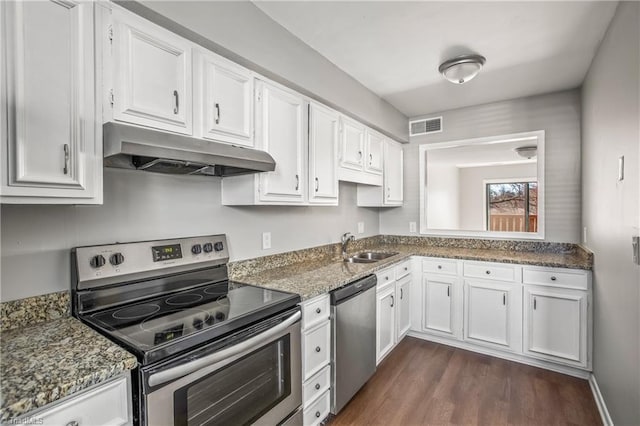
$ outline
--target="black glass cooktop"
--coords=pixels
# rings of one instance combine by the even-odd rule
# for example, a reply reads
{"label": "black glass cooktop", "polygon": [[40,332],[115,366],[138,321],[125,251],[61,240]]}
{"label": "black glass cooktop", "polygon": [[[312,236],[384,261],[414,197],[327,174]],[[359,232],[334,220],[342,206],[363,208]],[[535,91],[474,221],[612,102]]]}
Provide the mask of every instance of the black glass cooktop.
{"label": "black glass cooktop", "polygon": [[247,285],[235,284],[224,281],[170,294],[147,300],[93,313],[82,317],[101,331],[123,344],[138,356],[143,365],[216,339],[296,305],[300,300],[299,295]]}

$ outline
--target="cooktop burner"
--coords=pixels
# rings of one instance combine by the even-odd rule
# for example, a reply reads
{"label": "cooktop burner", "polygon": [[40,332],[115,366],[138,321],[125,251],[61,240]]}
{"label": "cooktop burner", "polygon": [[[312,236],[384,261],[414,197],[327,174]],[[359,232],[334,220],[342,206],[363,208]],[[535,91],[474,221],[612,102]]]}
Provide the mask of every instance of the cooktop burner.
{"label": "cooktop burner", "polygon": [[134,320],[140,318],[144,318],[155,313],[160,310],[160,306],[151,303],[149,304],[139,305],[128,307],[123,308],[116,311],[112,313],[112,317],[117,320]]}
{"label": "cooktop burner", "polygon": [[191,305],[194,303],[198,302],[203,299],[203,296],[199,294],[194,294],[186,293],[188,294],[183,294],[171,297],[165,300],[166,304],[171,305]]}

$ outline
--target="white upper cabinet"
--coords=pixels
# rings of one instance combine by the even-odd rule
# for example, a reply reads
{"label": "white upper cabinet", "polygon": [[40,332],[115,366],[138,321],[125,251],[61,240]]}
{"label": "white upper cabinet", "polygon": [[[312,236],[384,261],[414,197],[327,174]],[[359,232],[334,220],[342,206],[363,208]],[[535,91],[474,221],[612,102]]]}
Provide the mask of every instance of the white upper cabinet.
{"label": "white upper cabinet", "polygon": [[253,77],[250,71],[214,54],[203,51],[198,51],[195,56],[195,86],[194,95],[196,107],[195,118],[196,127],[202,137],[244,146],[253,147]]}
{"label": "white upper cabinet", "polygon": [[65,1],[41,1],[37,2],[1,2],[0,9],[3,71],[7,72],[1,86],[2,154],[2,203],[43,204],[94,204],[102,202],[102,133],[96,119],[94,22],[93,3]]}
{"label": "white upper cabinet", "polygon": [[357,205],[365,207],[394,207],[403,205],[403,155],[402,144],[389,140],[383,140],[383,183],[382,187],[378,187],[369,185],[358,185],[357,190]]}
{"label": "white upper cabinet", "polygon": [[315,102],[310,102],[309,108],[309,203],[315,204],[338,205],[338,198],[337,155],[339,127],[339,117],[338,113]]}
{"label": "white upper cabinet", "polygon": [[308,180],[306,160],[307,150],[307,102],[302,96],[279,85],[259,80],[255,80],[255,147],[269,153],[276,162],[275,171],[241,176],[228,177],[222,180],[222,205],[253,205],[257,204],[274,205],[300,205],[306,201]]}
{"label": "white upper cabinet", "polygon": [[192,74],[191,43],[181,37],[162,28],[129,12],[114,7],[112,43],[113,61],[112,75],[113,83],[113,119],[117,120],[185,134],[192,134]]}
{"label": "white upper cabinet", "polygon": [[365,126],[360,123],[345,116],[340,116],[341,126],[341,142],[340,163],[341,167],[359,171],[364,169],[364,146]]}
{"label": "white upper cabinet", "polygon": [[370,173],[377,174],[383,174],[383,155],[384,137],[380,134],[370,129],[367,128],[365,140],[365,170]]}
{"label": "white upper cabinet", "polygon": [[384,188],[385,190],[384,203],[388,205],[402,205],[403,201],[403,152],[401,144],[393,141],[387,141],[384,145]]}

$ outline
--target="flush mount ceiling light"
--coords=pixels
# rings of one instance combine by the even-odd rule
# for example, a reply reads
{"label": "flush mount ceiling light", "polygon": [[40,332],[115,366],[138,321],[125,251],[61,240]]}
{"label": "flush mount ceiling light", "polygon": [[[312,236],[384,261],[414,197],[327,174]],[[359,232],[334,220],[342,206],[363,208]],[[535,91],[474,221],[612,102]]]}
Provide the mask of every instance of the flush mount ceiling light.
{"label": "flush mount ceiling light", "polygon": [[537,154],[537,146],[533,145],[534,146],[524,146],[515,148],[514,151],[520,156],[524,158],[530,159],[536,156]]}
{"label": "flush mount ceiling light", "polygon": [[439,67],[439,72],[449,81],[455,84],[462,84],[471,80],[478,74],[487,59],[481,55],[473,54],[454,57],[444,62]]}

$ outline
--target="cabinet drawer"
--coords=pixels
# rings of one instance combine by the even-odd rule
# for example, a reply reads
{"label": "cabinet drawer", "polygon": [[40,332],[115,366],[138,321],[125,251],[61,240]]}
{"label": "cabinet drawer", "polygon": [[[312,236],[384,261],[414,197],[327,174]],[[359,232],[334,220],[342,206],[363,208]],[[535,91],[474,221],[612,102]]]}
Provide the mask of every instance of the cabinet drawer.
{"label": "cabinet drawer", "polygon": [[520,282],[520,279],[516,277],[516,273],[517,267],[508,265],[500,265],[485,263],[476,263],[464,262],[464,277],[470,277],[501,281]]}
{"label": "cabinet drawer", "polygon": [[458,275],[457,261],[453,260],[437,259],[427,259],[422,261],[422,269],[423,273],[435,273],[449,275]]}
{"label": "cabinet drawer", "polygon": [[395,281],[395,272],[393,267],[385,269],[379,271],[375,273],[377,278],[377,284],[378,288],[387,283]]}
{"label": "cabinet drawer", "polygon": [[304,383],[303,388],[303,407],[309,407],[313,403],[318,396],[324,392],[329,390],[331,377],[330,378],[331,369],[329,365],[328,365]]}
{"label": "cabinet drawer", "polygon": [[588,290],[588,272],[576,270],[575,272],[571,271],[563,270],[528,268],[523,268],[523,283],[530,284],[560,287],[572,288],[584,290]]}
{"label": "cabinet drawer", "polygon": [[90,426],[107,425],[112,426],[130,424],[129,409],[128,383],[126,377],[122,378],[80,394],[38,414],[37,418],[44,420],[42,424],[51,425],[67,425],[77,421],[78,426],[92,425]]}
{"label": "cabinet drawer", "polygon": [[303,332],[304,374],[304,380],[307,380],[330,362],[330,334],[331,332],[330,321],[326,321],[313,329]]}
{"label": "cabinet drawer", "polygon": [[330,303],[328,295],[323,295],[302,303],[302,329],[307,330],[324,321],[330,318]]}
{"label": "cabinet drawer", "polygon": [[316,425],[320,424],[329,414],[330,408],[330,393],[328,389],[323,395],[319,397],[317,401],[316,401],[308,407],[304,409],[303,416],[303,423],[305,426]]}
{"label": "cabinet drawer", "polygon": [[401,263],[395,267],[395,279],[399,279],[411,273],[411,262],[412,261],[408,260]]}

